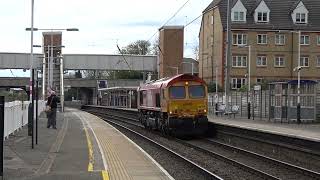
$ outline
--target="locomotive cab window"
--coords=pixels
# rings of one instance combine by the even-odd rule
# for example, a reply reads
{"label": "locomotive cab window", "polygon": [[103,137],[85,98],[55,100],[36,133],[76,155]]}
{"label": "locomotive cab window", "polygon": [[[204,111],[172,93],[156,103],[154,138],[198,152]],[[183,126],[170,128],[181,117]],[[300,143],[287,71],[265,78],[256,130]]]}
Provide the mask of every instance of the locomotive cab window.
{"label": "locomotive cab window", "polygon": [[173,86],[169,88],[170,96],[170,98],[177,99],[184,99],[186,96],[185,87],[183,86]]}
{"label": "locomotive cab window", "polygon": [[156,107],[160,107],[160,93],[156,93],[155,95],[156,101]]}
{"label": "locomotive cab window", "polygon": [[144,90],[145,91],[140,91],[140,105],[144,105],[144,104],[143,100],[146,99],[146,91]]}
{"label": "locomotive cab window", "polygon": [[189,95],[190,98],[201,98],[205,97],[205,90],[204,86],[200,85],[193,85],[188,87]]}

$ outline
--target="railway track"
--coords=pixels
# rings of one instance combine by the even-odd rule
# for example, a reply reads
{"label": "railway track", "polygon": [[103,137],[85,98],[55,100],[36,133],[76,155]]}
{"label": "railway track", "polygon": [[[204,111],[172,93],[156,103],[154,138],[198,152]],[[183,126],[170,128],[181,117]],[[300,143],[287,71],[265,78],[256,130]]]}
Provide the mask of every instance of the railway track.
{"label": "railway track", "polygon": [[[204,139],[187,141],[183,140],[175,139],[175,141],[197,151],[207,155],[208,156],[213,159],[218,159],[221,161],[226,162],[230,165],[249,173],[254,177],[249,179],[313,179],[319,179],[320,173],[303,168],[289,163],[270,158],[269,157],[252,152],[229,145],[218,142],[211,139]],[[106,116],[115,120],[125,123],[129,121],[132,126],[137,126],[140,128],[142,127],[137,119],[133,118],[128,118],[124,115],[114,114],[114,112],[110,113],[100,112],[102,111],[95,111],[94,114],[102,116]],[[206,167],[206,169],[202,167],[206,171],[210,172],[210,168]],[[185,155],[182,155],[176,152],[179,156],[185,157]],[[236,178],[241,180],[241,177]]]}
{"label": "railway track", "polygon": [[[123,120],[124,116],[118,116],[109,114],[107,118],[109,119],[103,119],[106,121],[111,124],[131,133],[141,138],[146,141],[147,141],[154,146],[163,150],[188,164],[192,166],[199,171],[201,175],[207,179],[222,180],[224,179],[215,174],[209,171],[191,160],[185,157],[165,146],[142,134],[123,125],[113,121],[109,118],[119,121],[127,123],[129,123]],[[105,115],[107,114],[99,112],[90,110],[88,112],[92,113],[99,116],[107,116]],[[134,122],[130,122],[129,124],[136,126],[142,127],[142,126]],[[132,118],[129,120],[134,121]],[[138,122],[140,121],[135,121]]]}
{"label": "railway track", "polygon": [[244,149],[253,152],[297,166],[301,167],[318,172],[320,167],[320,149],[319,143],[308,140],[291,138],[286,136],[267,133],[257,132],[250,130],[232,127],[221,125],[213,124],[216,133],[215,136],[215,140],[220,142]]}
{"label": "railway track", "polygon": [[285,162],[281,161],[262,155],[223,143],[209,139],[201,139],[203,140],[183,141],[180,142],[183,143],[193,148],[196,148],[205,153],[211,154],[214,156],[221,156],[221,158],[231,162],[237,165],[241,168],[246,168],[250,170],[254,173],[261,174],[260,176],[265,176],[266,178],[283,179],[320,179],[320,173],[315,171],[310,170]]}

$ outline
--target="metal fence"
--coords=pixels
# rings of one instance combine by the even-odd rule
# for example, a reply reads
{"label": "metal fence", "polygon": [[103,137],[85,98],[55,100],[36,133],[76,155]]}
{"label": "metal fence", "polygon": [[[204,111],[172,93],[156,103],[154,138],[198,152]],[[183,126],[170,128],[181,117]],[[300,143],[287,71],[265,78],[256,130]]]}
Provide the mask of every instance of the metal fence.
{"label": "metal fence", "polygon": [[[265,90],[261,91],[255,91],[251,93],[251,106],[250,111],[251,115],[251,119],[258,119],[256,118],[265,119],[269,119],[269,103],[270,95],[269,90]],[[230,94],[229,105],[231,106],[235,105],[239,106],[239,112],[235,115],[237,116],[244,117],[248,117],[248,111],[249,93],[247,92],[243,92],[232,91]],[[213,114],[215,113],[216,103],[221,104],[226,104],[226,100],[224,92],[221,92],[216,95],[215,93],[210,93],[208,98],[209,110],[209,114]]]}
{"label": "metal fence", "polygon": [[[23,102],[19,101],[15,101],[13,102],[9,102],[5,103],[4,112],[5,116],[4,117],[4,137],[5,139],[9,137],[9,135],[20,129],[25,125],[28,123],[28,113],[29,101],[25,101]],[[45,101],[38,101],[38,111],[39,113],[45,110]],[[34,119],[36,115],[36,110],[34,107]]]}

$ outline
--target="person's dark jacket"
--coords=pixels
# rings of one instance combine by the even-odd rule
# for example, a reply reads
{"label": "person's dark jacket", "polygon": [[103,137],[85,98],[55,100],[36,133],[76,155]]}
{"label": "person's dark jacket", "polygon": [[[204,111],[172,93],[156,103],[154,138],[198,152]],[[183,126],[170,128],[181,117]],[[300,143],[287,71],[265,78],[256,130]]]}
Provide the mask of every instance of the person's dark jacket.
{"label": "person's dark jacket", "polygon": [[[50,95],[52,96],[48,97],[47,105],[49,105],[53,110],[53,108],[57,108],[57,103],[59,102],[59,98],[55,95]],[[52,103],[51,101],[52,98]]]}

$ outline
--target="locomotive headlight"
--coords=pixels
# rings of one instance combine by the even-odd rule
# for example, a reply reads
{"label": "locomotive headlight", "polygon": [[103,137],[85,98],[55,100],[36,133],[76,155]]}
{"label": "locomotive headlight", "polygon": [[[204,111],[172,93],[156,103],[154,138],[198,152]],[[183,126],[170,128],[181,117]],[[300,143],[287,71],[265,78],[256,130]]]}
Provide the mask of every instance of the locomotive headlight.
{"label": "locomotive headlight", "polygon": [[170,111],[169,114],[172,114],[172,111]]}
{"label": "locomotive headlight", "polygon": [[205,108],[204,110],[205,114],[207,111]]}
{"label": "locomotive headlight", "polygon": [[185,85],[188,85],[189,84],[187,80],[185,83]]}

